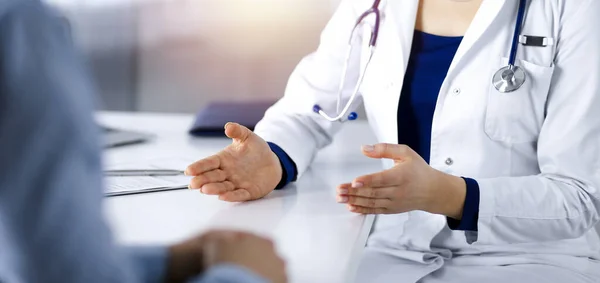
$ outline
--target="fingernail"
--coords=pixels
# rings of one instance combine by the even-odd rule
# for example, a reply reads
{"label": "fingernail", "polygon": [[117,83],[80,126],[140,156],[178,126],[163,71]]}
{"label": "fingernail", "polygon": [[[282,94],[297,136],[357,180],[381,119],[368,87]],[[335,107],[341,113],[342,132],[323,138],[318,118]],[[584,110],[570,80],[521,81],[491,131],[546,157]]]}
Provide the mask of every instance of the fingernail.
{"label": "fingernail", "polygon": [[353,206],[350,206],[350,211],[357,211],[357,207]]}
{"label": "fingernail", "polygon": [[352,183],[352,187],[355,188],[359,188],[363,187],[364,184],[362,182],[358,182],[356,181]]}
{"label": "fingernail", "polygon": [[341,194],[348,194],[349,190],[348,192],[348,189],[340,189],[337,191]]}
{"label": "fingernail", "polygon": [[369,152],[374,151],[374,146],[372,145],[363,145],[362,148],[363,151]]}
{"label": "fingernail", "polygon": [[224,129],[228,128],[226,127],[232,122],[227,122],[224,126]]}
{"label": "fingernail", "polygon": [[348,201],[348,197],[344,196],[338,196],[337,199],[338,202],[341,203],[347,203]]}
{"label": "fingernail", "polygon": [[202,193],[204,193],[203,190],[202,186],[201,188],[200,186],[199,191]]}
{"label": "fingernail", "polygon": [[190,176],[188,172],[188,170],[187,168],[184,172],[185,177],[186,176]]}

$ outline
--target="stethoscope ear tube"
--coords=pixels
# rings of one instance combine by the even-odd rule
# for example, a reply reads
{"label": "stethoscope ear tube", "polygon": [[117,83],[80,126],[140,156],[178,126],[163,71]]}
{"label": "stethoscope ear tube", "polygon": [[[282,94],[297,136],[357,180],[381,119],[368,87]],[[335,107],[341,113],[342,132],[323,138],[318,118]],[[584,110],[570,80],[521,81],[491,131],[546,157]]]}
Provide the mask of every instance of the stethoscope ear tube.
{"label": "stethoscope ear tube", "polygon": [[[380,21],[381,14],[379,8],[380,0],[375,0],[371,8],[359,16],[352,30],[349,41],[349,50],[343,68],[342,76],[338,87],[336,111],[338,114],[334,117],[329,116],[318,104],[314,105],[312,110],[331,122],[339,121],[342,122],[345,115],[354,101],[361,86],[375,49],[379,35]],[[352,40],[356,30],[365,20],[370,14],[374,14],[375,22],[371,31],[370,37],[368,42],[370,51],[369,57],[365,66],[361,70],[358,81],[350,98],[341,111],[340,110],[342,98],[342,91],[344,87],[347,73],[348,64],[353,44]],[[515,65],[520,33],[524,23],[527,0],[520,0],[518,8],[517,20],[515,26],[509,57],[508,65],[497,71],[492,78],[492,85],[500,92],[505,93],[512,92],[520,88],[526,82],[526,74],[525,70]],[[355,120],[358,116],[356,112],[351,112],[346,118],[349,120]]]}

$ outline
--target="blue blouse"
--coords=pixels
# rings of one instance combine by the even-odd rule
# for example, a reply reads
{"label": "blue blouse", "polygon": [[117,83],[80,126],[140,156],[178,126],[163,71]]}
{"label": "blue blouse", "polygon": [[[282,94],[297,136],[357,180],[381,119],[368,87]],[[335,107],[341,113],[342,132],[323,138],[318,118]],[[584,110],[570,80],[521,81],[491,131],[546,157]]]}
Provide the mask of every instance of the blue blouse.
{"label": "blue blouse", "polygon": [[[415,31],[410,57],[398,106],[398,143],[408,145],[428,162],[430,158],[431,131],[433,116],[439,92],[455,54],[462,40],[462,37],[446,37]],[[464,178],[467,190],[461,221],[450,218],[446,218],[450,228],[454,230],[477,231],[477,226],[479,206],[479,185],[473,178]],[[277,187],[278,190],[296,179],[297,171],[293,161],[277,144],[269,143],[270,147],[279,158],[283,169],[283,175],[281,181]]]}

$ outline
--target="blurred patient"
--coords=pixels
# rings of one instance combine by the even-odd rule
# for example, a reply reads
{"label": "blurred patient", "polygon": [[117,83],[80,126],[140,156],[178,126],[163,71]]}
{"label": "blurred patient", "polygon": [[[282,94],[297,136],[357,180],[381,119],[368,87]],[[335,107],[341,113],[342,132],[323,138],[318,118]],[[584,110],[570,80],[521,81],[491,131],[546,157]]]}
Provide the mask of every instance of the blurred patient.
{"label": "blurred patient", "polygon": [[0,283],[40,282],[82,283],[108,282],[122,283],[145,282],[228,282],[285,282],[284,263],[276,254],[270,241],[246,233],[226,231],[213,231],[170,247],[120,247],[115,244],[101,213],[102,181],[97,127],[92,118],[92,89],[87,75],[76,55],[63,22],[37,0],[0,0],[0,247]]}

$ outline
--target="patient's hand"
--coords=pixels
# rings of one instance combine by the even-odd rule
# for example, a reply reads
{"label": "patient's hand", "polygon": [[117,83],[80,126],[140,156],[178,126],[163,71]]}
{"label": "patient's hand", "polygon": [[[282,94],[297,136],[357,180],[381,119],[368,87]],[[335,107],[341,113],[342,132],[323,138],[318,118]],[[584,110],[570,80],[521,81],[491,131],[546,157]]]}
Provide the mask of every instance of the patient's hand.
{"label": "patient's hand", "polygon": [[271,282],[278,283],[287,283],[284,261],[278,256],[274,246],[270,240],[247,233],[227,230],[214,230],[194,237],[169,247],[166,275],[164,279],[164,283],[176,283],[187,282],[191,279],[211,270],[211,268],[222,264],[231,264],[245,268]]}
{"label": "patient's hand", "polygon": [[233,264],[244,267],[250,270],[271,282],[276,283],[283,283],[287,282],[285,263],[277,254],[274,245],[270,240],[246,233],[242,232],[222,232],[216,231],[203,236],[203,264],[206,269],[221,264]]}
{"label": "patient's hand", "polygon": [[199,189],[202,193],[210,195],[218,195],[221,200],[233,202],[238,202],[259,199],[273,191],[281,179],[282,169],[278,158],[272,151],[266,142],[247,128],[235,123],[228,123],[225,127],[225,134],[233,140],[231,145],[214,155],[198,161],[188,166],[186,170],[186,175],[194,176],[189,185],[190,189]]}

